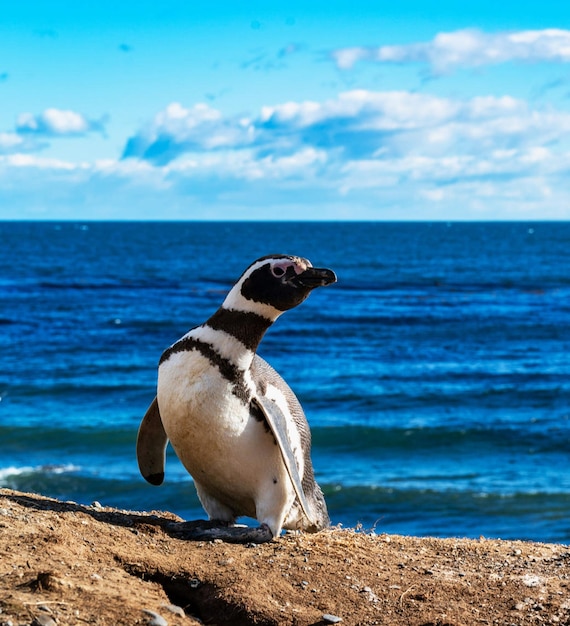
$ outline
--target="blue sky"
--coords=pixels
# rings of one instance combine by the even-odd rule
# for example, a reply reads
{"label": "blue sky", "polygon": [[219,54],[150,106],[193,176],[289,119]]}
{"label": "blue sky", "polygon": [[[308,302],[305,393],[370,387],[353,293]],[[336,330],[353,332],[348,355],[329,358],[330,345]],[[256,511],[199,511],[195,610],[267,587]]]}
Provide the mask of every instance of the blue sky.
{"label": "blue sky", "polygon": [[109,2],[4,2],[0,14],[0,219],[471,219],[570,219],[570,9],[561,0],[452,2],[430,0],[313,2]]}

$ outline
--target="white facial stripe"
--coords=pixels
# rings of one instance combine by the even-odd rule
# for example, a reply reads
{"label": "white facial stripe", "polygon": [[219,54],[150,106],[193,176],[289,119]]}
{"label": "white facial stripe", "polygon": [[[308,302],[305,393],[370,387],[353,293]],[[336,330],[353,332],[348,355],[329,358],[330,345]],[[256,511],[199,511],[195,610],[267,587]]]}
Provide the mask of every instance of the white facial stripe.
{"label": "white facial stripe", "polygon": [[282,312],[270,305],[251,301],[245,298],[241,294],[241,289],[244,282],[254,271],[270,263],[270,259],[265,259],[252,264],[230,291],[226,297],[223,304],[225,308],[255,313],[268,319],[274,321]]}
{"label": "white facial stripe", "polygon": [[239,311],[255,313],[271,321],[273,321],[284,312],[277,309],[270,305],[249,300],[243,297],[241,293],[241,285],[243,281],[241,281],[233,287],[224,301],[223,305],[225,308],[232,309]]}

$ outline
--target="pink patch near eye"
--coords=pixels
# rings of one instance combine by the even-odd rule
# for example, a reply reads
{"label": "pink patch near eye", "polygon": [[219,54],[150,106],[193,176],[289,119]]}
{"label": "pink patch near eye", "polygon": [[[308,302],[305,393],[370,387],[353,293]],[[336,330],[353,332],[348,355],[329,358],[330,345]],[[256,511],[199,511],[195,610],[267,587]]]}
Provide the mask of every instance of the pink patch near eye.
{"label": "pink patch near eye", "polygon": [[292,265],[291,261],[287,259],[282,259],[284,260],[278,261],[273,263],[271,267],[272,274],[276,277],[282,277],[286,272],[288,268]]}
{"label": "pink patch near eye", "polygon": [[283,276],[289,268],[293,268],[296,274],[301,274],[306,268],[305,263],[298,263],[293,261],[289,259],[282,259],[284,260],[277,261],[272,264],[271,269],[274,276],[279,277]]}

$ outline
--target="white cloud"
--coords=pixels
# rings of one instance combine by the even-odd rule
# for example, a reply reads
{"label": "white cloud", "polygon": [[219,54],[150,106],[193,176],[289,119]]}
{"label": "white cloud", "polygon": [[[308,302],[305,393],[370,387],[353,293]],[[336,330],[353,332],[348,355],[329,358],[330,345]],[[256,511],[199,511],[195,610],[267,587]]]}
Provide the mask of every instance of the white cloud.
{"label": "white cloud", "polygon": [[32,168],[55,171],[60,170],[73,171],[88,167],[84,164],[78,164],[71,162],[52,158],[38,157],[34,155],[16,153],[3,158],[4,163],[13,168]]}
{"label": "white cloud", "polygon": [[4,151],[12,151],[21,147],[24,142],[22,137],[15,133],[0,133],[0,154]]}
{"label": "white cloud", "polygon": [[10,132],[0,132],[0,155],[3,154],[22,153],[35,152],[43,148],[46,144],[38,140],[37,138],[27,134],[22,135],[18,133]]}
{"label": "white cloud", "polygon": [[355,90],[339,94],[337,98],[323,103],[313,102],[296,103],[292,102],[270,107],[263,107],[260,116],[259,125],[274,127],[280,125],[295,128],[307,128],[337,121],[343,126],[355,130],[385,130],[411,128],[435,123],[452,115],[457,109],[458,105],[451,101],[427,95],[404,92],[372,92],[365,90]]}
{"label": "white cloud", "polygon": [[172,103],[165,110],[158,113],[154,120],[128,141],[123,153],[123,157],[137,157],[160,163],[165,163],[186,152],[194,150],[208,150],[221,149],[251,143],[252,131],[247,120],[224,119],[222,113],[206,104],[200,103],[188,109],[177,103]]}
{"label": "white cloud", "polygon": [[399,45],[388,45],[376,47],[357,47],[338,49],[331,53],[338,67],[344,70],[352,68],[359,61],[366,60],[381,63],[427,63],[435,74],[446,73],[461,67],[477,67],[514,61],[521,62],[547,62],[566,63],[570,62],[570,30],[552,29],[492,33],[487,33],[474,29],[465,29],[452,32],[438,33],[432,41]]}
{"label": "white cloud", "polygon": [[167,165],[190,154],[196,159],[219,152],[219,159],[229,163],[229,155],[250,151],[259,162],[287,158],[311,149],[325,158],[330,163],[337,159],[344,162],[374,158],[384,160],[412,154],[425,155],[460,154],[476,155],[496,150],[521,149],[553,143],[560,144],[570,139],[570,113],[554,110],[531,109],[526,102],[510,97],[478,97],[467,100],[455,100],[410,92],[375,92],[356,90],[339,94],[337,98],[325,101],[290,102],[262,108],[258,116],[248,119],[226,118],[219,112],[203,104],[189,109],[173,104],[157,115],[151,124],[129,139],[123,156],[141,159],[159,165]]}
{"label": "white cloud", "polygon": [[525,102],[508,97],[489,97],[460,101],[404,92],[372,92],[358,91],[341,94],[336,100],[322,103],[297,104],[296,111],[291,103],[273,108],[270,116],[267,110],[262,114],[263,123],[256,122],[259,145],[275,143],[275,137],[287,136],[288,145],[308,144],[342,152],[345,160],[352,158],[385,157],[411,153],[425,154],[447,152],[469,153],[538,143],[567,141],[570,130],[570,113],[555,111],[531,110]]}
{"label": "white cloud", "polygon": [[134,207],[132,217],[146,217],[153,207],[168,207],[162,217],[200,217],[197,207],[211,207],[210,217],[229,216],[240,206],[241,217],[263,216],[264,206],[298,207],[288,217],[304,217],[308,202],[315,210],[334,211],[342,205],[342,216],[399,217],[382,207],[401,207],[415,217],[429,217],[428,207],[443,218],[516,216],[517,204],[525,216],[570,218],[570,112],[532,107],[527,102],[510,97],[480,97],[462,100],[405,92],[373,92],[355,89],[326,101],[288,102],[265,107],[249,118],[230,117],[204,104],[185,107],[175,103],[158,113],[151,122],[130,138],[124,151],[128,158],[79,163],[38,157],[18,148],[21,135],[8,133],[0,136],[0,145],[10,154],[0,157],[0,206],[9,206],[27,194],[44,203],[54,199],[63,207],[80,204],[94,211],[122,211],[125,206]]}
{"label": "white cloud", "polygon": [[[258,115],[244,120],[228,118],[204,105],[187,110],[179,105],[156,116],[139,157],[161,167],[173,188],[191,189],[193,194],[205,194],[213,204],[230,197],[273,203],[293,190],[306,194],[319,191],[321,202],[330,204],[340,199],[362,205],[435,205],[456,214],[495,217],[500,206],[512,213],[519,202],[522,211],[540,210],[542,216],[568,211],[570,195],[565,181],[570,169],[570,112],[534,109],[525,102],[511,97],[477,97],[465,101],[407,92],[376,92],[353,90],[326,101],[287,102],[262,108]],[[168,138],[167,150],[160,159],[149,156],[154,151],[160,152],[159,138]],[[207,143],[205,131],[213,138],[221,134],[230,138],[226,143]],[[145,136],[141,132],[130,141]]]}
{"label": "white cloud", "polygon": [[103,131],[104,120],[89,120],[81,114],[71,110],[65,110],[50,108],[36,116],[30,113],[23,113],[18,116],[16,124],[16,131],[20,134],[32,134],[48,136],[74,136],[83,135],[92,131]]}
{"label": "white cloud", "polygon": [[229,179],[249,181],[285,181],[294,179],[301,180],[314,179],[317,173],[327,163],[327,155],[325,151],[308,148],[303,148],[297,152],[287,156],[268,155],[263,157],[258,157],[253,150],[245,150],[226,152],[218,152],[206,155],[194,154],[175,161],[163,168],[168,175],[178,175],[205,178],[217,177],[223,179]]}

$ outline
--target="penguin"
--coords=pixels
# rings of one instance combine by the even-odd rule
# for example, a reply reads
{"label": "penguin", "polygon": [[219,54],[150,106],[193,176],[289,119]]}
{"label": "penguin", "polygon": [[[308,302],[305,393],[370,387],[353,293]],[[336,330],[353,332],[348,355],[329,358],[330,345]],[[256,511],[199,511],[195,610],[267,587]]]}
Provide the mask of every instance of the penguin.
{"label": "penguin", "polygon": [[[169,441],[183,466],[193,478],[199,499],[210,520],[207,527],[196,522],[181,523],[181,530],[188,539],[218,538],[233,543],[262,543],[278,537],[283,529],[317,532],[329,526],[330,521],[322,490],[315,480],[311,458],[311,435],[309,425],[298,399],[284,380],[256,351],[265,333],[282,313],[301,304],[315,288],[337,282],[333,270],[316,268],[305,258],[287,255],[269,255],[256,260],[243,273],[214,314],[202,324],[193,328],[163,352],[159,360],[157,393],[142,420],[137,437],[137,458],[141,474],[152,485],[161,485],[164,479],[165,452]],[[235,525],[239,516],[255,517],[261,525],[257,528]]]}

